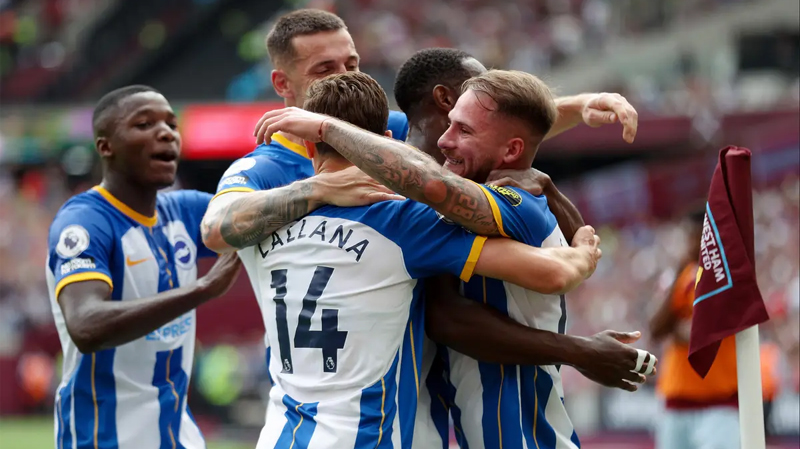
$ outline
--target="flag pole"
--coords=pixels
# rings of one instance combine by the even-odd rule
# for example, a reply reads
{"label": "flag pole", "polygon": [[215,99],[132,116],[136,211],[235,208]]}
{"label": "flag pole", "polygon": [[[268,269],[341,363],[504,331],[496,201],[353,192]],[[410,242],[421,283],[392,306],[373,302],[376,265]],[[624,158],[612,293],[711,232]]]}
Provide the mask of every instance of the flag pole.
{"label": "flag pole", "polygon": [[765,439],[762,388],[760,348],[758,324],[735,334],[737,370],[739,414],[741,449],[765,449]]}
{"label": "flag pole", "polygon": [[[740,434],[741,449],[766,449],[764,420],[759,331],[757,324],[735,334],[736,349]],[[751,154],[749,150],[745,150],[745,154],[737,156],[729,153],[725,155],[726,164],[731,168],[735,165],[743,168],[739,173],[737,179],[728,179],[727,183],[731,197],[739,200],[731,202],[740,229],[747,229],[751,231],[741,233],[744,245],[754,271],[756,263],[754,249],[752,181],[750,164]]]}

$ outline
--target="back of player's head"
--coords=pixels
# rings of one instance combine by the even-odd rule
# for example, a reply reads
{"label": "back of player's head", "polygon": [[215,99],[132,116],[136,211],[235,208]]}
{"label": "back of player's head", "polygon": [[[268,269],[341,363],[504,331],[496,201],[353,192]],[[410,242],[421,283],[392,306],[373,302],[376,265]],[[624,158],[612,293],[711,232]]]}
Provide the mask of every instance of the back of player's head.
{"label": "back of player's head", "polygon": [[472,78],[463,83],[463,92],[475,91],[480,101],[482,95],[488,96],[496,104],[491,106],[481,103],[486,108],[506,117],[519,120],[530,130],[540,142],[550,130],[558,117],[557,109],[551,89],[536,76],[521,71],[497,70],[491,70],[483,74]]}
{"label": "back of player's head", "polygon": [[431,96],[433,88],[438,84],[446,85],[457,90],[463,82],[472,76],[470,72],[464,65],[464,61],[472,56],[460,50],[449,48],[429,48],[418,51],[402,65],[398,72],[394,87],[394,95],[399,108],[408,114],[412,108],[428,100]]}
{"label": "back of player's head", "polygon": [[[312,112],[328,115],[343,120],[368,131],[378,134],[383,135],[387,128],[389,112],[388,100],[385,92],[378,82],[368,75],[361,72],[347,72],[339,74],[335,74],[316,81],[309,87],[303,108]],[[317,152],[323,153],[332,149],[327,145],[320,142],[317,146]]]}
{"label": "back of player's head", "polygon": [[267,50],[272,64],[276,66],[289,62],[296,57],[296,51],[292,40],[298,36],[334,31],[347,28],[343,20],[333,13],[317,9],[300,9],[282,16],[277,20],[266,39]]}
{"label": "back of player's head", "polygon": [[123,100],[133,95],[145,92],[153,92],[159,94],[161,93],[150,86],[142,85],[130,85],[112,91],[103,96],[97,103],[93,112],[92,120],[93,130],[95,137],[106,136],[112,133],[110,127],[117,120],[116,116],[119,110],[119,106]]}

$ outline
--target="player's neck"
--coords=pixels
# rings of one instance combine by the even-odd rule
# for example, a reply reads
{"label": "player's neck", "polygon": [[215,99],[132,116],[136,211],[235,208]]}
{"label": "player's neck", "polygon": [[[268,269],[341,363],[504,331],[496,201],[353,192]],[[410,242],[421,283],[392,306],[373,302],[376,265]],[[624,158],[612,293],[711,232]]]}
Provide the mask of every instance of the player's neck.
{"label": "player's neck", "polygon": [[337,156],[330,156],[319,162],[315,169],[316,174],[327,173],[333,173],[344,170],[348,168],[353,166],[353,164],[347,160],[341,157]]}
{"label": "player's neck", "polygon": [[304,143],[303,139],[301,139],[293,135],[281,132],[277,133],[279,134],[291,142],[304,147]]}
{"label": "player's neck", "polygon": [[142,189],[141,187],[132,185],[124,180],[113,176],[106,176],[101,183],[102,187],[118,200],[133,210],[147,217],[151,217],[155,215],[156,206],[157,190]]}
{"label": "player's neck", "polygon": [[[303,146],[305,141],[290,134],[279,132],[279,134],[291,142]],[[289,107],[296,107],[302,109],[302,103],[299,105],[295,104],[295,102],[288,99],[284,99],[284,107],[288,108]]]}

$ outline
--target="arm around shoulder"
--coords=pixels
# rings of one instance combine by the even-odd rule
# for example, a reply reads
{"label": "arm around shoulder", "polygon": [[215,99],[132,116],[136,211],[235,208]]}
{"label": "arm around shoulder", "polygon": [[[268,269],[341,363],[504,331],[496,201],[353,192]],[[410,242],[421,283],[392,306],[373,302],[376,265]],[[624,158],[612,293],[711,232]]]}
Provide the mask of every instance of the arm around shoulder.
{"label": "arm around shoulder", "polygon": [[530,290],[546,294],[563,294],[575,288],[593,273],[601,254],[598,246],[599,238],[593,235],[591,243],[582,239],[573,247],[537,248],[507,239],[495,238],[487,240],[475,266],[475,272],[482,275],[507,281]]}

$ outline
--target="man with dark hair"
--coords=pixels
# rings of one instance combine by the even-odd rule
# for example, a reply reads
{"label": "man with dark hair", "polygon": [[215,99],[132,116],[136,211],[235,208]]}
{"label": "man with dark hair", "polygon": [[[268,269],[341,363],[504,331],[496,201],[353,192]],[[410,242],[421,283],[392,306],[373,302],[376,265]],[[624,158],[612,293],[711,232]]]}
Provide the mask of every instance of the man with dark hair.
{"label": "man with dark hair", "polygon": [[[312,211],[319,204],[334,204],[342,206],[362,205],[393,198],[393,193],[356,169],[346,170],[315,177],[313,167],[302,141],[290,135],[276,134],[269,145],[260,145],[253,152],[234,162],[222,176],[215,195],[203,220],[203,237],[205,245],[219,253],[237,251],[260,242],[283,224],[299,218]],[[301,9],[279,17],[268,35],[266,42],[272,65],[272,84],[287,106],[303,107],[309,85],[314,81],[333,74],[358,70],[359,58],[350,35],[343,21],[335,14],[315,9]],[[407,132],[407,121],[401,112],[389,112],[388,127],[394,137],[404,140]],[[242,259],[248,272],[253,261]]]}
{"label": "man with dark hair", "polygon": [[[534,290],[553,293],[570,290],[590,274],[599,255],[596,246],[599,240],[589,226],[580,230],[573,248],[536,248],[508,239],[488,239],[471,233],[443,219],[429,207],[413,200],[380,202],[372,205],[346,208],[325,205],[296,222],[283,227],[255,246],[247,249],[257,261],[254,272],[268,340],[273,345],[269,368],[273,382],[266,422],[257,447],[261,449],[298,446],[310,449],[368,447],[411,448],[421,347],[421,329],[406,331],[422,309],[418,279],[438,273],[451,273],[466,281],[474,273],[502,278]],[[338,116],[377,134],[384,134],[388,105],[385,94],[377,82],[365,74],[350,71],[317,81],[309,90],[305,107],[318,113]],[[305,143],[317,174],[346,170],[351,164],[331,145]],[[445,219],[457,218],[451,210],[442,210]]]}
{"label": "man with dark hair", "polygon": [[[442,156],[438,150],[437,141],[447,128],[449,122],[447,116],[460,96],[463,83],[471,77],[480,75],[488,71],[483,65],[468,53],[453,48],[429,48],[418,51],[401,66],[395,81],[394,94],[399,107],[406,113],[409,123],[408,142],[440,160]],[[623,139],[629,143],[633,141],[637,132],[638,116],[634,108],[620,94],[594,93],[555,98],[558,115],[555,123],[545,138],[551,138],[582,123],[594,127],[620,122],[623,126]]]}
{"label": "man with dark hair", "polygon": [[114,131],[113,126],[118,116],[118,110],[122,101],[126,98],[136,94],[149,92],[160,96],[160,92],[150,86],[142,85],[130,85],[115,90],[108,93],[101,98],[96,105],[92,117],[92,125],[95,138],[102,136],[107,137]]}
{"label": "man with dark hair", "polygon": [[[330,38],[345,37],[339,31],[348,29],[342,19],[334,14],[319,9],[300,9],[280,17],[276,22],[266,38],[266,45],[270,59],[276,67],[288,67],[294,59],[301,55],[296,47],[303,47],[302,38],[321,33]],[[357,67],[358,57],[353,50],[348,58],[352,67]],[[345,38],[342,43],[354,50],[351,40]],[[304,96],[305,92],[297,92],[300,96]]]}
{"label": "man with dark hair", "polygon": [[[446,101],[446,96],[454,92],[459,92],[461,84],[468,79],[486,72],[486,68],[468,53],[453,48],[431,48],[417,52],[402,65],[397,74],[394,86],[394,96],[399,108],[406,114],[409,122],[409,130],[407,142],[433,156],[440,164],[444,164],[444,155],[438,150],[437,141],[445,129],[446,115],[435,114],[437,105],[431,96],[436,96],[439,103]],[[426,132],[429,127],[436,128],[431,132]],[[426,136],[431,140],[425,141]]]}
{"label": "man with dark hair", "polygon": [[[564,238],[544,197],[535,197],[520,189],[479,185],[456,175],[455,171],[475,181],[493,169],[519,169],[530,166],[539,144],[554,122],[554,104],[549,88],[533,75],[511,71],[491,71],[470,80],[450,114],[451,123],[439,143],[447,157],[447,172],[426,155],[402,143],[380,137],[335,119],[292,108],[267,112],[257,124],[256,133],[259,141],[278,131],[288,132],[312,142],[324,142],[367,173],[402,195],[429,205],[448,218],[477,234],[508,237],[535,247],[554,248],[565,246]],[[449,398],[462,443],[474,447],[522,447],[524,440],[529,447],[578,447],[578,440],[563,404],[563,391],[560,380],[560,363],[567,363],[593,367],[595,376],[614,376],[607,383],[633,391],[655,368],[655,357],[645,351],[633,349],[620,343],[638,340],[638,333],[604,332],[590,339],[553,337],[566,331],[565,297],[489,278],[480,279],[463,284],[465,296],[489,305],[520,323],[531,327],[531,338],[539,338],[536,362],[524,361],[527,365],[501,365],[474,360],[454,350],[448,350],[450,387],[455,391]],[[489,158],[479,160],[473,148],[482,148]],[[482,387],[480,395],[471,394],[476,385]],[[584,352],[593,353],[592,357],[582,358]],[[541,430],[535,430],[537,417]]]}
{"label": "man with dark hair", "polygon": [[52,308],[64,355],[63,377],[55,396],[56,446],[82,449],[164,447],[205,448],[203,439],[187,408],[186,398],[193,362],[196,323],[194,308],[225,293],[237,277],[240,264],[234,255],[221,256],[207,275],[197,281],[197,258],[215,256],[202,244],[198,227],[211,195],[194,191],[177,191],[159,195],[158,190],[173,184],[181,149],[176,117],[164,96],[148,86],[130,86],[109,93],[98,102],[93,115],[95,145],[102,159],[103,183],[68,200],[57,213],[48,233],[49,251],[46,274]]}
{"label": "man with dark hair", "polygon": [[399,108],[408,116],[414,116],[420,106],[425,106],[435,86],[440,84],[456,89],[467,79],[485,72],[486,68],[465,51],[449,48],[432,48],[417,52],[401,66],[397,74],[394,86],[394,95]]}

